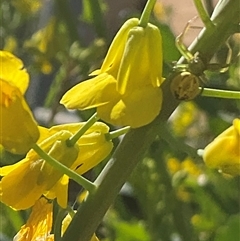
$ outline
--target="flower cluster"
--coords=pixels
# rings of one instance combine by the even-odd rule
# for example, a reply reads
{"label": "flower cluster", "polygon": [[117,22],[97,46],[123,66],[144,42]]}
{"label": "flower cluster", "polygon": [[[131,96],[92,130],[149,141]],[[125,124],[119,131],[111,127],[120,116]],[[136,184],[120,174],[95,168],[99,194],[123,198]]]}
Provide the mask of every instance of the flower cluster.
{"label": "flower cluster", "polygon": [[[48,158],[52,159],[64,167],[73,171],[77,175],[81,175],[91,169],[108,156],[113,147],[113,143],[107,134],[109,134],[109,128],[106,124],[96,121],[87,127],[88,123],[86,122],[65,124],[46,128],[38,126],[27,103],[24,98],[24,94],[29,84],[29,76],[23,65],[22,61],[10,53],[5,51],[0,51],[1,63],[0,81],[1,85],[1,93],[0,104],[1,112],[0,123],[1,127],[0,134],[1,145],[6,150],[16,154],[26,154],[25,158],[15,164],[6,166],[0,168],[0,200],[2,202],[16,210],[22,210],[34,207],[28,221],[14,238],[14,240],[36,240],[44,237],[44,240],[53,240],[53,235],[50,235],[52,220],[51,208],[53,206],[45,200],[52,200],[56,198],[59,205],[64,208],[67,208],[68,192],[68,186],[69,176],[48,162]],[[81,129],[85,129],[73,144],[69,140],[77,134]],[[41,155],[36,148],[37,147],[42,151]],[[92,240],[97,240],[95,235]]]}
{"label": "flower cluster", "polygon": [[[29,208],[43,195],[50,199],[56,198],[60,206],[66,208],[67,202],[68,176],[55,169],[37,154],[34,150],[30,150],[24,159],[15,164],[0,168],[0,173],[3,177],[0,183],[1,190],[0,195],[0,200],[15,209],[25,209]],[[77,124],[69,124],[54,126],[49,129],[39,127],[41,135],[37,143],[46,153],[67,167],[73,170],[79,174],[83,174],[96,165],[108,155],[111,151],[113,146],[112,142],[106,140],[105,135],[110,130],[104,123],[96,123],[91,127],[87,131],[74,146],[67,146],[66,140],[67,140],[85,123],[79,123]]]}
{"label": "flower cluster", "polygon": [[83,110],[96,107],[98,116],[105,121],[114,125],[121,126],[129,125],[133,128],[140,127],[149,123],[154,120],[161,110],[162,98],[162,92],[159,87],[163,81],[162,76],[162,43],[160,31],[157,27],[149,23],[145,28],[139,25],[139,20],[134,18],[125,22],[114,39],[111,45],[104,61],[100,69],[95,71],[91,75],[97,76],[75,86],[66,93],[61,100],[60,103],[64,104],[66,108]]}
{"label": "flower cluster", "polygon": [[[24,98],[24,94],[28,86],[29,76],[20,59],[5,51],[0,52],[2,68],[0,73],[1,93],[0,104],[1,112],[0,123],[1,127],[0,136],[0,143],[6,150],[16,154],[25,154],[24,158],[14,164],[5,166],[0,168],[0,201],[16,210],[33,209],[27,222],[15,236],[14,241],[31,240],[54,240],[54,236],[51,232],[52,228],[52,200],[56,199],[59,206],[66,209],[68,200],[68,186],[69,178],[76,180],[91,193],[96,188],[95,184],[80,176],[95,166],[109,155],[113,148],[112,138],[116,137],[116,131],[112,137],[107,125],[101,122],[97,122],[98,118],[117,126],[128,126],[136,128],[146,125],[153,121],[160,112],[162,103],[162,92],[160,86],[163,82],[162,75],[162,43],[160,31],[157,27],[149,23],[141,25],[139,19],[134,18],[127,21],[118,32],[111,45],[101,68],[92,73],[95,77],[77,85],[70,90],[62,97],[61,102],[66,108],[83,110],[97,107],[97,113],[86,122],[63,124],[47,128],[39,126],[36,122]],[[66,228],[71,221],[69,214],[63,222],[62,233],[64,233]],[[120,129],[119,134],[124,134],[128,128]],[[91,241],[96,241],[99,239],[93,234]]]}

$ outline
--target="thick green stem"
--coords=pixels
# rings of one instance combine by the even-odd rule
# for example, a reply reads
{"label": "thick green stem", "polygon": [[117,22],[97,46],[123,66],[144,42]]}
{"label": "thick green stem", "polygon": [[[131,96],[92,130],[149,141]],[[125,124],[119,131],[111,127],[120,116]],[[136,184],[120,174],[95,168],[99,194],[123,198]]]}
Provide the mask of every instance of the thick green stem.
{"label": "thick green stem", "polygon": [[68,168],[58,161],[50,156],[36,144],[33,144],[32,149],[41,157],[48,163],[58,170],[65,174],[82,186],[91,193],[92,193],[96,190],[96,186],[91,182],[75,172]]}
{"label": "thick green stem", "polygon": [[[131,129],[125,136],[113,155],[112,159],[111,159],[95,182],[99,186],[95,192],[87,198],[86,202],[83,203],[74,217],[69,227],[63,236],[62,241],[89,241],[103,218],[108,209],[113,202],[123,185],[126,181],[138,162],[142,160],[144,154],[157,135],[159,128],[162,128],[162,123],[166,122],[179,103],[172,95],[170,91],[170,82],[167,78],[162,86],[164,99],[162,109],[160,115],[149,125],[136,129]],[[204,30],[191,46],[192,53],[201,52],[206,59],[210,59],[221,45],[233,32],[232,25],[234,20],[240,17],[239,8],[239,0],[224,0],[224,4],[220,5],[212,20],[216,24],[215,31]],[[180,60],[179,63],[183,63],[184,60]]]}
{"label": "thick green stem", "polygon": [[60,241],[61,239],[61,235],[62,223],[63,219],[66,214],[66,210],[61,208],[60,208],[57,215],[55,224],[54,229],[54,241]]}
{"label": "thick green stem", "polygon": [[58,17],[64,21],[66,23],[70,38],[72,42],[78,41],[79,43],[80,41],[80,39],[78,35],[77,27],[77,22],[72,13],[69,6],[69,2],[65,0],[55,0],[56,8]]}
{"label": "thick green stem", "polygon": [[214,25],[209,16],[203,5],[202,0],[194,0],[195,5],[198,11],[198,13],[206,28],[212,28],[213,30],[214,26]]}
{"label": "thick green stem", "polygon": [[148,1],[144,9],[139,22],[139,26],[140,26],[144,28],[146,27],[149,21],[150,16],[153,8],[156,2],[156,0],[148,0]]}
{"label": "thick green stem", "polygon": [[201,94],[202,96],[209,97],[221,98],[234,99],[240,100],[240,91],[236,91],[222,90],[216,89],[204,88]]}
{"label": "thick green stem", "polygon": [[203,56],[206,63],[211,60],[212,57],[217,51],[226,41],[231,35],[239,30],[240,15],[239,4],[239,0],[221,0],[216,7],[211,17],[211,20],[215,26],[214,32],[212,28],[204,28],[190,46],[189,49],[192,53],[198,52]]}
{"label": "thick green stem", "polygon": [[89,0],[89,5],[90,3],[92,13],[93,23],[95,27],[96,32],[99,38],[104,38],[106,37],[106,33],[107,31],[105,26],[104,19],[100,4],[99,0]]}

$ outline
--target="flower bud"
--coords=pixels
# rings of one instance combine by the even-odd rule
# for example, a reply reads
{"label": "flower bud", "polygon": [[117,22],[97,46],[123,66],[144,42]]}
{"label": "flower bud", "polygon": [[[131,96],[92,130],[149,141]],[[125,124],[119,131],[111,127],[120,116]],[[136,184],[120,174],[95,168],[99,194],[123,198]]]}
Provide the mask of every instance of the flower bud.
{"label": "flower bud", "polygon": [[236,175],[240,175],[240,119],[235,119],[232,126],[227,129],[217,137],[208,145],[204,148],[203,158],[207,166],[211,168],[215,168],[224,173],[229,174],[234,176]]}

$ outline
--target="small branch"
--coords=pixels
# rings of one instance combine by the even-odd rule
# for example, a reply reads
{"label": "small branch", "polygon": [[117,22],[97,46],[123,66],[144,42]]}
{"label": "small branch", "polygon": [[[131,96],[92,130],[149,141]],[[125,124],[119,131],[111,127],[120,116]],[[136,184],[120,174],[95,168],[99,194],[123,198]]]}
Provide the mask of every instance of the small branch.
{"label": "small branch", "polygon": [[56,221],[54,227],[54,240],[56,241],[60,241],[61,239],[61,238],[62,222],[66,213],[66,210],[61,208],[60,208],[57,214]]}
{"label": "small branch", "polygon": [[215,27],[208,14],[205,9],[203,5],[202,0],[194,0],[195,5],[198,11],[198,13],[206,28],[212,29],[212,31],[214,27]]}
{"label": "small branch", "polygon": [[71,147],[69,146],[74,146],[75,144],[81,137],[93,124],[99,120],[99,116],[98,118],[97,113],[95,113],[92,117],[88,119],[88,120],[85,124],[85,125],[80,128],[79,131],[74,134],[70,139],[66,141],[68,146]]}
{"label": "small branch", "polygon": [[204,88],[201,94],[201,96],[210,97],[221,98],[232,99],[236,99],[240,100],[240,91],[236,91],[222,90],[216,89]]}
{"label": "small branch", "polygon": [[107,140],[111,140],[120,136],[127,133],[130,129],[130,126],[128,126],[123,128],[110,132],[111,133],[106,133],[105,135]]}
{"label": "small branch", "polygon": [[144,28],[146,27],[149,21],[150,17],[151,14],[154,6],[156,2],[156,0],[148,0],[145,7],[143,11],[139,22],[139,26],[143,27]]}
{"label": "small branch", "polygon": [[58,170],[65,174],[82,186],[91,193],[92,193],[96,190],[96,186],[91,182],[75,172],[65,166],[59,162],[55,159],[50,156],[36,144],[33,144],[32,149],[41,157],[48,163]]}
{"label": "small branch", "polygon": [[[163,128],[162,124],[166,122],[179,103],[172,95],[170,92],[170,82],[167,78],[161,87],[163,91],[163,105],[159,116],[149,125],[136,129],[132,129],[126,134],[110,160],[94,184],[99,184],[97,191],[90,195],[78,210],[63,237],[61,241],[89,241],[103,218],[108,209],[118,194],[121,188],[135,167],[142,159],[145,153],[157,135],[159,128]],[[222,0],[223,4],[215,11],[214,18],[210,19],[217,25],[215,31],[204,29],[191,46],[192,54],[199,52],[209,61],[216,51],[234,31],[233,20],[239,19],[239,0]],[[185,61],[183,59],[178,62],[181,64]]]}
{"label": "small branch", "polygon": [[100,4],[99,0],[89,0],[89,5],[90,3],[92,13],[93,21],[97,35],[101,38],[106,38],[106,33],[107,31],[104,23],[104,19]]}

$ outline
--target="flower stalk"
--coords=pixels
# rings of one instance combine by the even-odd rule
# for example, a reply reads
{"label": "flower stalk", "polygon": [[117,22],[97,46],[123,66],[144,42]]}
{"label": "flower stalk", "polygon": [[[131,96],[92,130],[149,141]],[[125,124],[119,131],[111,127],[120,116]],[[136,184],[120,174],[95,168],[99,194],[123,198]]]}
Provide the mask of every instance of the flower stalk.
{"label": "flower stalk", "polygon": [[[98,226],[106,212],[115,199],[121,188],[140,160],[142,160],[144,154],[157,135],[157,130],[160,128],[164,128],[162,124],[166,122],[179,103],[180,102],[173,98],[170,92],[170,81],[166,80],[165,81],[162,86],[163,90],[163,98],[164,100],[162,109],[159,115],[151,124],[135,129],[130,130],[124,137],[114,154],[108,165],[104,169],[97,179],[95,183],[99,185],[96,191],[82,204],[62,238],[62,241],[89,241],[92,235]],[[223,4],[219,6],[212,21],[217,22],[215,31],[205,30],[200,34],[193,43],[190,48],[193,53],[201,52],[208,61],[213,56],[216,51],[222,44],[233,32],[232,19],[239,19],[239,4],[238,0],[225,0]],[[184,60],[183,59],[178,63],[182,64]]]}
{"label": "flower stalk", "polygon": [[239,101],[240,97],[240,91],[221,90],[217,89],[204,88],[201,94],[202,96],[209,97],[221,98],[232,99],[238,99]]}
{"label": "flower stalk", "polygon": [[68,168],[64,165],[59,162],[55,159],[50,156],[36,144],[32,144],[34,145],[32,147],[34,151],[48,163],[58,170],[65,174],[82,186],[91,193],[92,193],[96,190],[96,186],[91,182],[75,172]]}
{"label": "flower stalk", "polygon": [[198,13],[201,19],[206,27],[206,28],[213,29],[214,27],[214,25],[209,16],[203,5],[202,1],[200,0],[194,0],[195,5],[198,11]]}
{"label": "flower stalk", "polygon": [[149,0],[146,5],[144,9],[139,22],[139,26],[140,26],[144,28],[146,27],[149,21],[150,16],[152,12],[154,6],[156,2],[156,0]]}
{"label": "flower stalk", "polygon": [[78,132],[75,133],[72,137],[67,140],[67,144],[70,148],[70,146],[74,146],[75,144],[82,136],[93,124],[99,120],[99,116],[98,118],[97,113],[95,113],[92,117],[88,119],[88,120],[85,124],[85,125],[80,128]]}
{"label": "flower stalk", "polygon": [[106,134],[105,135],[105,136],[107,140],[111,140],[120,136],[127,133],[130,129],[130,127],[128,126],[123,128],[122,128],[111,132]]}

